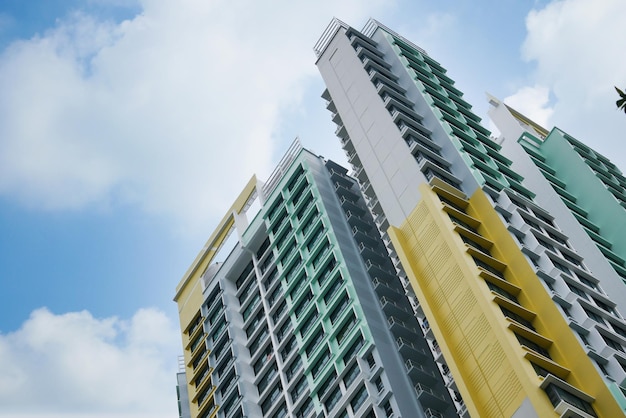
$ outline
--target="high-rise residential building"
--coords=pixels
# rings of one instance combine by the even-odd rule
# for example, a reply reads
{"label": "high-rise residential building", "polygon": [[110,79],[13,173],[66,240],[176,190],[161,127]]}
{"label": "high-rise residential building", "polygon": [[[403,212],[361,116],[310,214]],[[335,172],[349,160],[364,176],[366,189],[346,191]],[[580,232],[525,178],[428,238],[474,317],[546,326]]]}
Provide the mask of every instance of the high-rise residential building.
{"label": "high-rise residential building", "polygon": [[188,389],[186,377],[186,369],[183,356],[179,356],[179,369],[177,375],[177,384],[176,388],[177,396],[177,402],[179,414],[179,418],[191,418],[190,404],[188,394]]}
{"label": "high-rise residential building", "polygon": [[175,299],[179,308],[184,350],[184,368],[191,416],[195,418],[280,417],[457,417],[452,398],[413,310],[418,305],[407,296],[355,180],[349,177],[346,169],[312,154],[295,142],[266,183],[252,179],[218,226],[178,286]]}
{"label": "high-rise residential building", "polygon": [[[328,88],[322,95],[337,127],[336,131],[408,295],[418,297],[413,307],[441,371],[452,377],[446,380],[459,415],[478,417],[622,417],[626,409],[626,338],[626,325],[612,297],[620,298],[623,292],[612,279],[606,281],[600,266],[610,266],[585,247],[592,241],[579,239],[581,228],[571,231],[577,238],[570,239],[569,222],[543,205],[538,183],[518,172],[506,152],[475,115],[442,66],[419,47],[372,19],[361,32],[334,18],[316,45],[317,65]],[[600,240],[608,250],[619,247],[616,237]]]}
{"label": "high-rise residential building", "polygon": [[[589,268],[602,278],[602,283],[606,291],[613,295],[624,294],[623,285],[626,281],[626,179],[619,169],[607,158],[558,128],[554,128],[550,131],[491,96],[489,116],[501,133],[499,140],[505,153],[512,159],[514,169],[534,184],[533,189],[538,191],[537,198],[559,221],[570,233],[570,238],[581,242],[576,246],[585,252],[584,257],[589,260]],[[626,312],[626,297],[616,300],[622,312]]]}

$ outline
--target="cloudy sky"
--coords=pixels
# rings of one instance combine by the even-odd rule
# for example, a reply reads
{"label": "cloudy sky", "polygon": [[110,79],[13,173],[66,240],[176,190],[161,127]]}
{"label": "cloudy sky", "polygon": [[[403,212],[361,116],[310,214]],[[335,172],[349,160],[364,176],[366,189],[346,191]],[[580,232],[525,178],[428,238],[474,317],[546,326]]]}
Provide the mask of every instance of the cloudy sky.
{"label": "cloudy sky", "polygon": [[175,386],[176,357],[181,351],[173,294],[176,284],[226,209],[253,173],[265,178],[296,135],[308,149],[345,162],[320,95],[324,88],[316,69],[312,47],[333,15],[360,29],[372,16],[418,44],[444,65],[480,116],[486,116],[485,91],[503,99],[548,127],[556,125],[599,150],[626,170],[626,115],[616,111],[614,85],[626,87],[626,57],[623,50],[626,3],[622,0],[523,0],[394,1],[320,0],[314,2],[270,0],[1,0],[0,5],[0,417],[44,418],[61,417],[176,417]]}

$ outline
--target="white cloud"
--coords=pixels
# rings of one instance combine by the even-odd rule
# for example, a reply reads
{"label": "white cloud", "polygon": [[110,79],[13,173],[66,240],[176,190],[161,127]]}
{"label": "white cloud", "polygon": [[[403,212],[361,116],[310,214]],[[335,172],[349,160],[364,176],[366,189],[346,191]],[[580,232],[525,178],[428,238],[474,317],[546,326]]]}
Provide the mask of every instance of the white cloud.
{"label": "white cloud", "polygon": [[56,315],[43,308],[33,312],[17,331],[0,336],[0,417],[49,418],[60,416],[78,416],[86,418],[125,417],[132,418],[176,416],[176,355],[180,350],[179,337],[175,327],[163,313],[152,309],[140,309],[129,321],[116,318],[96,319],[87,311]]}
{"label": "white cloud", "polygon": [[541,126],[549,129],[551,128],[550,121],[551,116],[554,110],[549,105],[549,88],[542,86],[536,86],[532,87],[523,87],[514,94],[505,98],[503,101],[508,105],[520,112]]}
{"label": "white cloud", "polygon": [[[619,0],[605,0],[590,2],[583,0],[558,0],[550,3],[541,9],[531,11],[526,19],[527,35],[522,50],[525,59],[536,63],[536,73],[532,75],[530,85],[541,85],[549,88],[554,99],[552,123],[606,154],[612,153],[611,157],[626,170],[626,149],[621,140],[626,130],[626,117],[616,109],[615,102],[617,98],[613,85],[626,86],[626,57],[623,53],[622,43],[624,23],[626,19],[626,2]],[[519,91],[516,96],[524,93]]]}
{"label": "white cloud", "polygon": [[142,0],[140,15],[120,23],[101,21],[95,16],[76,13],[61,20],[56,27],[40,36],[11,44],[0,56],[0,192],[31,206],[52,209],[79,209],[89,205],[134,204],[147,211],[179,217],[192,225],[201,225],[224,210],[253,173],[267,175],[275,159],[297,133],[286,133],[287,138],[275,137],[284,119],[300,106],[303,92],[317,76],[312,46],[332,16],[329,11],[358,24],[390,2],[379,0],[366,7],[357,1],[301,3],[280,0],[268,2],[212,0]]}

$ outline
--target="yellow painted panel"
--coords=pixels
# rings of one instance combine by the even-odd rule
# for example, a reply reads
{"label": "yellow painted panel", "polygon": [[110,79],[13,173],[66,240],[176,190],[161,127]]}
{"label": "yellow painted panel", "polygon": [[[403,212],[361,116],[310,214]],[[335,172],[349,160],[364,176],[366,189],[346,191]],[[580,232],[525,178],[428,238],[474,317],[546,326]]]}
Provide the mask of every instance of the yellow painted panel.
{"label": "yellow painted panel", "polygon": [[[497,307],[491,306],[492,302],[486,299],[488,292],[481,288],[484,284],[466,251],[466,247],[457,235],[437,196],[427,187],[422,186],[422,200],[400,228],[391,228],[389,232],[395,247],[417,296],[422,306],[471,415],[479,417],[494,417],[511,416],[528,395],[520,378],[528,378],[521,370],[521,349],[503,336],[506,331],[503,316],[495,316]],[[551,404],[546,410],[553,415]],[[536,387],[539,380],[532,382]]]}

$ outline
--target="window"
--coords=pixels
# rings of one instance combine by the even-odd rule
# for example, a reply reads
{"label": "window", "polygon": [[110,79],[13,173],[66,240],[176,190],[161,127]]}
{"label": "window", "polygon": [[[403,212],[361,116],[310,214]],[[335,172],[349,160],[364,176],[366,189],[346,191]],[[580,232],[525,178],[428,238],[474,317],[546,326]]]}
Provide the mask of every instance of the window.
{"label": "window", "polygon": [[279,341],[280,343],[284,339],[286,335],[290,332],[292,328],[292,324],[290,320],[287,320],[281,327],[276,334]]}
{"label": "window", "polygon": [[260,347],[266,340],[267,342],[268,330],[267,326],[264,326],[263,331],[261,331],[260,335],[258,335],[249,347],[249,350],[252,357]]}
{"label": "window", "polygon": [[303,418],[309,415],[309,414],[313,409],[313,403],[310,397],[304,403],[298,412],[295,413],[296,418]]}
{"label": "window", "polygon": [[272,346],[268,345],[259,358],[254,364],[253,367],[256,376],[258,374],[263,367],[267,364],[269,360],[271,360],[273,353]]}
{"label": "window", "polygon": [[[319,275],[317,279],[318,283],[320,287],[321,288],[331,275],[331,274],[334,269],[336,265],[336,260],[334,256],[333,255],[326,263],[326,264]],[[342,280],[341,276],[340,278],[339,276],[338,280]]]}
{"label": "window", "polygon": [[625,330],[622,328],[613,323],[611,323],[612,327],[616,333],[623,337],[626,337],[626,330]]}
{"label": "window", "polygon": [[285,311],[287,306],[285,300],[283,300],[277,309],[272,315],[272,319],[275,324],[279,321],[282,315]]}
{"label": "window", "polygon": [[306,245],[307,250],[309,253],[313,251],[315,247],[317,247],[320,241],[320,239],[323,235],[324,233],[324,229],[323,224],[319,224],[319,225],[308,241]]}
{"label": "window", "polygon": [[326,241],[323,247],[319,249],[319,250],[313,259],[311,263],[314,269],[318,269],[320,266],[320,264],[324,259],[330,249],[330,244],[326,239]]}
{"label": "window", "polygon": [[376,388],[378,392],[379,393],[383,392],[384,388],[385,388],[381,378],[380,376],[376,379],[375,384]]}
{"label": "window", "polygon": [[467,223],[461,220],[457,217],[450,214],[448,214],[449,217],[452,222],[464,228],[473,232],[478,235],[479,235],[478,231],[473,227]]}
{"label": "window", "polygon": [[581,282],[582,283],[591,288],[591,289],[598,290],[598,288],[596,284],[590,280],[577,274],[577,277]]}
{"label": "window", "polygon": [[268,297],[267,299],[268,303],[269,306],[273,306],[276,301],[282,296],[282,289],[281,287],[277,287]]}
{"label": "window", "polygon": [[248,338],[258,329],[262,321],[263,323],[265,318],[265,314],[263,310],[262,309],[254,318],[251,322],[246,329],[246,334]]}
{"label": "window", "polygon": [[549,373],[551,372],[546,369],[532,362],[530,362],[537,375],[543,377],[547,377]]}
{"label": "window", "polygon": [[357,363],[355,363],[349,370],[346,374],[344,378],[344,383],[346,388],[348,388],[357,377],[360,371],[359,367]]}
{"label": "window", "polygon": [[286,221],[286,223],[290,222],[286,219],[287,217],[287,213],[285,210],[281,210],[283,211],[277,216],[275,223],[274,221],[275,226],[272,228],[271,232],[274,237]]}
{"label": "window", "polygon": [[331,323],[335,324],[337,320],[345,310],[348,307],[349,303],[348,295],[344,292],[343,298],[342,298],[340,303],[332,310],[329,316]]}
{"label": "window", "polygon": [[339,388],[335,388],[332,392],[329,398],[326,400],[324,404],[328,413],[330,413],[341,398],[342,396],[341,390]]}
{"label": "window", "polygon": [[345,364],[349,363],[351,359],[355,357],[359,350],[364,346],[365,342],[362,336],[362,335],[359,334],[359,336],[356,341],[352,344],[345,354],[343,359],[344,363]]}
{"label": "window", "polygon": [[296,255],[295,260],[287,271],[284,276],[286,280],[288,284],[294,277],[300,267],[301,267],[302,263],[302,259],[300,255]]}
{"label": "window", "polygon": [[341,288],[343,285],[343,281],[341,276],[339,276],[325,293],[323,297],[325,303],[328,305],[329,302]]}
{"label": "window", "polygon": [[220,386],[222,389],[221,394],[223,399],[223,397],[225,392],[227,392],[230,388],[237,376],[236,375],[234,369],[233,370],[221,383],[220,381]]}
{"label": "window", "polygon": [[280,381],[274,388],[263,403],[262,403],[261,407],[263,415],[264,414],[266,414],[276,402],[281,395],[282,387],[280,383]]}
{"label": "window", "polygon": [[310,289],[307,289],[307,291],[301,301],[299,302],[294,310],[295,315],[298,317],[302,314],[305,309],[309,306],[309,302],[311,302],[312,298],[312,293]]}
{"label": "window", "polygon": [[244,321],[247,321],[250,316],[259,303],[260,301],[260,297],[259,293],[256,293],[254,297],[242,313],[242,314]]}
{"label": "window", "polygon": [[197,376],[194,380],[194,384],[196,388],[200,385],[208,373],[209,372],[209,368],[207,364],[200,372],[198,372]]}
{"label": "window", "polygon": [[276,239],[275,242],[275,246],[279,251],[285,248],[287,240],[290,238],[290,231],[284,231],[281,236]]}
{"label": "window", "polygon": [[469,238],[463,235],[459,234],[464,243],[465,243],[481,252],[485,254],[490,255],[490,253],[488,249]]}
{"label": "window", "polygon": [[322,342],[324,340],[324,336],[323,329],[320,328],[312,339],[306,347],[305,350],[306,354],[309,359],[316,349]]}
{"label": "window", "polygon": [[238,278],[235,283],[238,290],[241,287],[245,281],[250,273],[253,269],[253,265],[252,261],[250,261]]}
{"label": "window", "polygon": [[587,300],[588,300],[588,297],[585,291],[571,284],[567,283],[568,288],[574,293],[579,296]]}
{"label": "window", "polygon": [[302,167],[303,166],[299,166],[294,173],[287,186],[288,191],[292,191],[295,186],[304,175],[304,171]]}
{"label": "window", "polygon": [[571,276],[572,274],[570,269],[566,266],[554,260],[551,260],[553,264],[557,269],[566,274]]}
{"label": "window", "polygon": [[603,324],[606,324],[603,318],[598,314],[588,309],[584,308],[583,309],[589,318],[590,318],[596,322]]}
{"label": "window", "polygon": [[516,296],[496,285],[488,281],[486,281],[488,288],[494,292],[513,302],[517,304],[519,304],[519,302]]}
{"label": "window", "polygon": [[386,417],[392,417],[393,415],[393,409],[389,401],[388,401],[383,405],[383,409]]}
{"label": "window", "polygon": [[291,239],[281,251],[282,251],[283,254],[281,258],[280,262],[283,267],[287,265],[292,256],[297,250],[297,246],[295,240],[296,239]]}
{"label": "window", "polygon": [[281,208],[283,201],[282,197],[279,197],[268,212],[268,217],[271,221],[273,219]]}
{"label": "window", "polygon": [[548,350],[542,347],[536,343],[524,337],[517,334],[515,334],[516,337],[521,345],[525,346],[530,349],[543,356],[549,359],[551,359]]}
{"label": "window", "polygon": [[318,393],[318,398],[323,398],[328,391],[333,387],[334,382],[337,377],[337,373],[333,368],[331,372],[329,375],[320,386],[319,395]]}
{"label": "window", "polygon": [[472,257],[477,267],[481,268],[487,271],[504,280],[505,280],[503,273],[479,259],[473,256]]}
{"label": "window", "polygon": [[216,324],[216,325],[211,332],[212,336],[212,341],[215,342],[220,338],[222,333],[227,327],[227,323],[224,317],[222,316],[218,324]]}
{"label": "window", "polygon": [[276,364],[273,364],[272,366],[265,374],[261,379],[257,385],[259,394],[260,394],[266,389],[268,385],[271,381],[277,374],[277,368]]}
{"label": "window", "polygon": [[302,365],[302,361],[300,356],[297,356],[295,360],[289,366],[286,371],[286,375],[288,380],[291,380],[297,372],[300,369]]}
{"label": "window", "polygon": [[269,237],[267,237],[261,245],[257,251],[256,255],[257,257],[257,259],[261,259],[268,247],[269,247],[270,243]]}
{"label": "window", "polygon": [[307,378],[306,376],[302,376],[291,392],[292,402],[295,404],[298,399],[306,389],[308,385]]}
{"label": "window", "polygon": [[216,322],[219,316],[223,311],[223,306],[220,302],[219,307],[219,308],[213,310],[208,319],[209,326],[210,325],[214,325]]}
{"label": "window", "polygon": [[202,333],[198,335],[191,344],[190,347],[190,351],[193,353],[198,346],[201,341],[203,341],[205,334],[202,334]]}
{"label": "window", "polygon": [[625,351],[621,344],[609,337],[602,334],[600,334],[607,345],[612,348],[616,350],[621,352],[625,352]]}
{"label": "window", "polygon": [[[296,215],[299,221],[300,220],[301,220],[310,207],[312,202],[313,202],[313,196],[309,193],[308,192],[306,202],[302,204],[302,206],[299,210]],[[313,216],[310,222],[314,222],[315,218],[315,216]],[[303,229],[303,235],[306,235],[306,231],[305,233]]]}
{"label": "window", "polygon": [[357,393],[353,398],[350,403],[352,409],[355,414],[364,403],[368,396],[366,388],[362,386]]}
{"label": "window", "polygon": [[338,345],[341,345],[345,339],[355,327],[358,321],[352,312],[346,321],[337,334],[336,339]]}
{"label": "window", "polygon": [[323,369],[328,363],[331,357],[331,355],[327,347],[324,353],[321,357],[314,365],[311,370],[311,375],[312,373],[313,378],[317,378]]}
{"label": "window", "polygon": [[[224,404],[223,407],[225,414],[231,411],[231,410],[235,405],[239,398],[239,392],[237,389]],[[210,408],[207,412],[207,417],[211,415],[211,410]]]}
{"label": "window", "polygon": [[595,304],[603,310],[611,314],[614,314],[615,312],[613,308],[605,303],[600,301],[597,299],[592,297],[593,300]]}
{"label": "window", "polygon": [[[187,333],[190,337],[202,322],[203,318],[201,315],[197,315],[189,326],[189,328]],[[213,299],[207,299],[209,300],[213,300],[217,299],[219,291],[219,287],[217,290]]]}
{"label": "window", "polygon": [[517,314],[501,306],[500,307],[501,310],[505,316],[534,331],[535,331],[535,329],[530,321],[529,321]]}
{"label": "window", "polygon": [[274,267],[273,269],[268,275],[264,283],[264,286],[266,290],[269,289],[274,282],[277,276],[278,276],[278,272],[276,268]]}
{"label": "window", "polygon": [[223,340],[214,350],[212,354],[213,354],[216,360],[219,360],[225,349],[228,343],[228,340]]}
{"label": "window", "polygon": [[282,404],[280,408],[272,417],[273,418],[283,418],[287,416],[287,409],[285,405],[286,404]]}
{"label": "window", "polygon": [[216,367],[217,376],[222,376],[222,373],[223,374],[230,364],[233,358],[232,352],[230,349],[230,345],[228,349],[224,352],[227,353],[224,355],[217,368]]}
{"label": "window", "polygon": [[319,313],[318,313],[317,309],[313,308],[313,311],[309,316],[304,322],[301,329],[300,330],[300,335],[303,337],[307,334],[310,329],[316,324],[319,317]]}
{"label": "window", "polygon": [[555,408],[562,402],[564,402],[575,407],[592,416],[597,418],[597,415],[592,407],[590,403],[569,392],[565,391],[564,389],[553,384],[549,384],[545,389],[550,401]]}
{"label": "window", "polygon": [[367,360],[369,368],[372,369],[376,366],[376,362],[373,355],[371,353],[367,356]]}
{"label": "window", "polygon": [[281,356],[284,362],[285,359],[286,360],[289,355],[297,345],[295,336],[292,336],[285,345],[283,349],[281,351]]}

